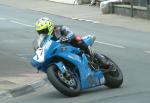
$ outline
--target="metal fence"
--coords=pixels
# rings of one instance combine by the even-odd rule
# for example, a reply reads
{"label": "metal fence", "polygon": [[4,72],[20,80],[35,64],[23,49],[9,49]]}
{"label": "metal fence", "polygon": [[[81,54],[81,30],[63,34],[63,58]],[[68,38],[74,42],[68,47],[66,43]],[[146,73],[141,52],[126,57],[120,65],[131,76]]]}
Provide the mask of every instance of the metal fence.
{"label": "metal fence", "polygon": [[[129,8],[121,12],[125,12],[124,14],[126,15],[130,15],[132,17],[138,17],[150,19],[150,0],[123,0],[127,2],[123,2],[120,4],[126,5],[125,8]],[[122,14],[124,13],[120,13]]]}
{"label": "metal fence", "polygon": [[146,6],[150,4],[150,0],[131,0],[131,2],[130,0],[131,4],[138,6],[146,7]]}
{"label": "metal fence", "polygon": [[131,7],[131,14],[132,18],[134,15],[134,8],[136,5],[136,8],[140,8],[140,6],[143,10],[143,13],[145,9],[145,13],[142,14],[145,15],[146,18],[149,19],[150,19],[150,0],[132,0],[130,1]]}

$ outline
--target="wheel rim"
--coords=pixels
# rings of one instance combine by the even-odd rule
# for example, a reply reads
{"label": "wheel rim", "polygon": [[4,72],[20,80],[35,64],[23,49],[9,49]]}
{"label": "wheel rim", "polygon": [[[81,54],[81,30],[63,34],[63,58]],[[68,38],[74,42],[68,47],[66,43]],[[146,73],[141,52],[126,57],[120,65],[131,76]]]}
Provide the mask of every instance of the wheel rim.
{"label": "wheel rim", "polygon": [[76,77],[71,74],[73,73],[70,73],[70,75],[66,77],[67,76],[65,76],[58,70],[57,70],[55,75],[57,76],[58,80],[62,83],[68,88],[73,89],[77,89],[78,87],[77,80],[75,79]]}

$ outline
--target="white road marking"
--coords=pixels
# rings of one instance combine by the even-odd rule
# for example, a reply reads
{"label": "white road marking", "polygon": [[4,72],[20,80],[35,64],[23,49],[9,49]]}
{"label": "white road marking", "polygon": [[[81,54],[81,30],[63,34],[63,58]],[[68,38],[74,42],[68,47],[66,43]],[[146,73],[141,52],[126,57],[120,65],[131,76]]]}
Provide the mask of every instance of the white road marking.
{"label": "white road marking", "polygon": [[97,21],[93,21],[93,23],[96,23],[97,24],[101,22]]}
{"label": "white road marking", "polygon": [[89,22],[93,22],[93,20],[89,20],[83,19],[85,21]]}
{"label": "white road marking", "polygon": [[76,20],[79,18],[72,18],[70,19]]}
{"label": "white road marking", "polygon": [[80,21],[85,21],[85,19],[81,19],[83,18],[79,19],[76,19]]}
{"label": "white road marking", "polygon": [[30,30],[24,30],[31,33],[34,33],[34,31]]}
{"label": "white road marking", "polygon": [[120,48],[124,49],[126,47],[123,46],[114,44],[108,43],[98,41],[94,41],[100,44],[107,45],[118,48]]}
{"label": "white road marking", "polygon": [[10,20],[10,22],[21,25],[29,27],[34,27],[34,26],[27,24],[16,21],[12,20]]}
{"label": "white road marking", "polygon": [[0,16],[0,20],[6,20],[6,18],[1,18]]}
{"label": "white road marking", "polygon": [[[101,44],[106,45],[112,46],[118,48],[122,48],[122,49],[126,47],[123,46],[114,44],[108,43],[98,41],[94,41]],[[34,26],[23,23],[17,22],[19,21],[10,20],[10,22],[14,23],[25,26],[30,27],[34,27]],[[82,20],[91,22],[95,23],[99,23],[100,22],[90,20],[80,19],[76,18],[71,18],[75,20],[79,19],[77,20]]]}
{"label": "white road marking", "polygon": [[76,18],[71,18],[74,20],[85,21],[95,23],[96,24],[101,22],[98,21],[90,20],[86,19]]}
{"label": "white road marking", "polygon": [[[126,47],[123,46],[114,44],[108,43],[98,41],[94,41],[100,44],[112,46],[117,48],[121,48],[124,49]],[[98,21],[91,20],[85,19],[75,18],[71,18],[74,20],[85,21],[95,23],[96,24],[101,22]]]}
{"label": "white road marking", "polygon": [[143,51],[146,53],[150,54],[150,51]]}
{"label": "white road marking", "polygon": [[95,23],[96,24],[97,23],[101,23],[98,21],[90,20],[86,20],[84,21]]}

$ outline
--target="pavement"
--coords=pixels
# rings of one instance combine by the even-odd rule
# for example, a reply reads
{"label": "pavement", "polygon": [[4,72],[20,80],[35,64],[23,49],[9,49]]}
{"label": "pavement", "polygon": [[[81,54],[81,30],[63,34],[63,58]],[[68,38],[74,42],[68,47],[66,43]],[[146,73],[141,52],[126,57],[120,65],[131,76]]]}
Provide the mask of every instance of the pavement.
{"label": "pavement", "polygon": [[[25,1],[17,0],[0,0],[0,4],[10,6],[17,7],[15,8],[27,9],[37,11],[41,11],[50,14],[58,15],[64,17],[71,18],[76,20],[83,21],[92,22],[98,24],[100,23],[101,24],[114,26],[121,27],[125,29],[127,28],[133,30],[144,32],[150,32],[150,28],[149,30],[150,25],[150,21],[142,19],[126,17],[122,16],[114,15],[102,15],[99,8],[97,7],[90,6],[86,5],[71,5],[58,3],[52,2],[45,0],[23,0]],[[42,73],[37,74],[36,71],[30,71],[30,73],[28,72],[21,73],[19,72],[18,75],[9,75],[0,74],[0,97],[9,97],[22,95],[35,90],[36,89],[43,86],[46,82],[46,75]],[[4,46],[5,41],[3,41],[1,51],[1,56],[5,56],[3,58],[8,55],[8,57],[10,53],[5,53],[4,50],[9,47],[7,47],[8,45],[6,45],[5,44],[6,48]],[[19,60],[15,59],[16,60],[15,65],[17,65],[21,64],[20,67],[21,66],[26,62],[22,61],[20,62]],[[14,61],[13,60],[9,62],[13,65]],[[5,68],[10,68],[8,64],[6,67],[2,67]],[[44,15],[38,15],[41,16],[46,16],[46,14],[42,14]],[[28,66],[28,68],[33,68],[30,66]],[[5,18],[0,18],[1,20]],[[26,63],[27,65],[29,64],[27,63]],[[19,93],[17,92],[20,91]],[[19,67],[18,68],[19,71]]]}
{"label": "pavement", "polygon": [[48,0],[0,0],[0,4],[3,4],[13,6],[19,8],[28,9],[37,11],[41,11],[43,12],[57,15],[71,18],[79,20],[89,21],[97,23],[99,23],[108,25],[120,27],[131,29],[139,31],[150,32],[150,21],[145,19],[134,18],[117,15],[110,14],[106,15],[103,15],[101,12],[99,7],[95,6],[89,6],[88,4],[84,5],[72,5],[60,3],[52,2]]}
{"label": "pavement", "polygon": [[[5,81],[5,84],[4,82],[0,84],[1,87],[0,88],[1,88],[0,93],[0,100],[6,99],[12,97],[16,97],[31,93],[31,92],[35,92],[36,91],[40,88],[44,86],[46,83],[47,85],[48,80],[47,82],[47,78],[40,76],[35,79],[35,78],[33,75],[29,77],[20,78],[22,77],[13,77],[13,79],[11,78],[7,78],[7,77],[3,79],[3,81],[7,79],[7,83],[8,81],[7,85]],[[16,83],[15,85],[13,84]],[[27,81],[24,81],[25,80]]]}

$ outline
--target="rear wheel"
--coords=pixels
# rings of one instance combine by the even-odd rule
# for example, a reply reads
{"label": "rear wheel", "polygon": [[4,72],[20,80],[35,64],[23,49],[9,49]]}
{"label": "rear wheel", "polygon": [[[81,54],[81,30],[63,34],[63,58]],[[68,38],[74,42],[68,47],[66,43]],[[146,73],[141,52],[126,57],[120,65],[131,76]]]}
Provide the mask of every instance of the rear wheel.
{"label": "rear wheel", "polygon": [[109,58],[105,56],[107,60],[111,65],[109,68],[111,70],[105,73],[104,74],[106,80],[106,84],[105,85],[110,88],[118,88],[122,85],[123,81],[123,76],[122,72],[116,63]]}
{"label": "rear wheel", "polygon": [[95,53],[94,55],[94,59],[92,60],[94,60],[93,64],[92,64],[95,69],[93,69],[99,71],[99,70],[103,72],[105,77],[106,83],[105,85],[110,88],[117,88],[121,86],[123,82],[123,75],[120,69],[116,63],[106,56],[102,54]]}
{"label": "rear wheel", "polygon": [[74,96],[78,96],[80,93],[80,82],[77,76],[78,75],[76,75],[71,71],[67,71],[69,72],[65,73],[65,75],[61,73],[59,69],[58,69],[56,65],[52,65],[48,68],[47,75],[49,80],[55,88],[63,94],[67,96],[74,97]]}

